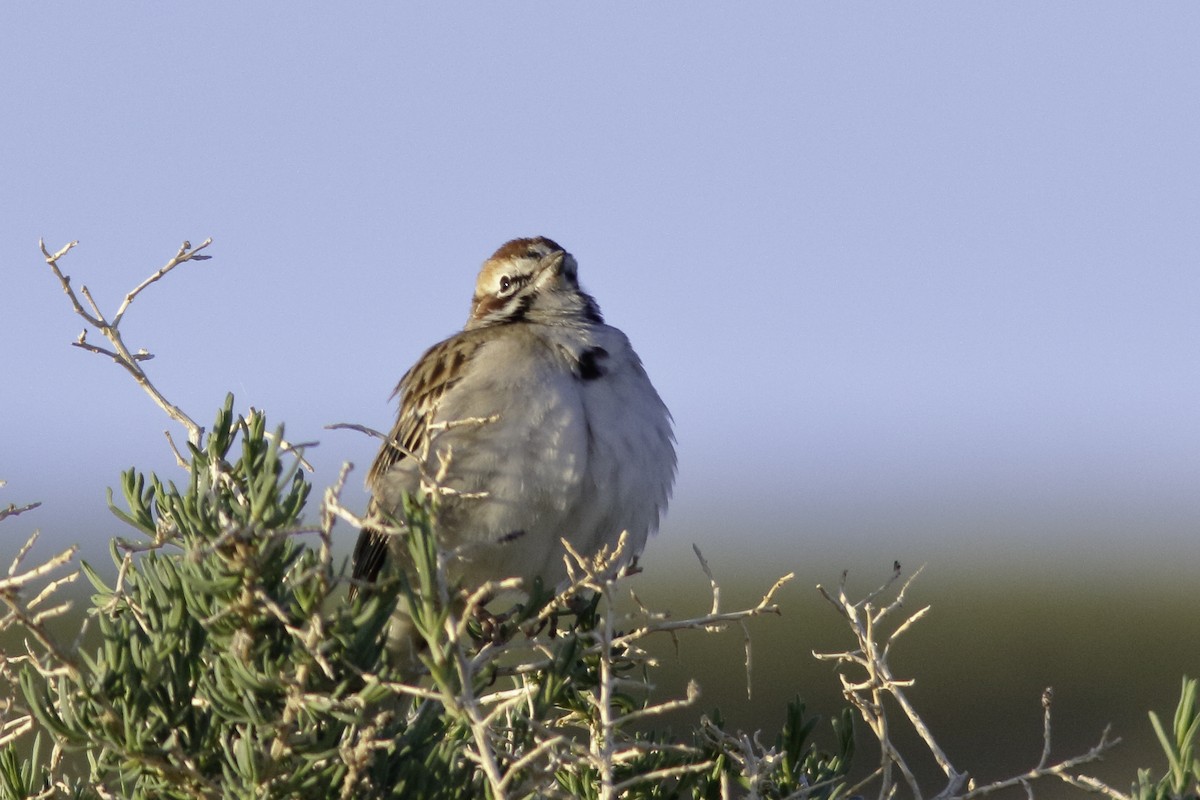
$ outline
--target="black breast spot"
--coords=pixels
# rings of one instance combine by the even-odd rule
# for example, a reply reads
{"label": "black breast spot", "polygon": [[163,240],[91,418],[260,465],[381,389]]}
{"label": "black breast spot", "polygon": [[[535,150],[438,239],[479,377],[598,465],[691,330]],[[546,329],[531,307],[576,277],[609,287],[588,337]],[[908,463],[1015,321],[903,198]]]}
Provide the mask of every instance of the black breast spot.
{"label": "black breast spot", "polygon": [[589,348],[581,353],[578,363],[578,377],[584,381],[594,380],[606,374],[607,369],[602,362],[610,355],[604,348],[598,346]]}

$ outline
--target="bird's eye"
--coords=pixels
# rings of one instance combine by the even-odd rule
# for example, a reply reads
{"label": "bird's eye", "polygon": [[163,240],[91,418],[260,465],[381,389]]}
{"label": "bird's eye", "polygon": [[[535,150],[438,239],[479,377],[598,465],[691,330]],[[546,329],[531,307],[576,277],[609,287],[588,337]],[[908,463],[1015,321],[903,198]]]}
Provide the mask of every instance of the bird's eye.
{"label": "bird's eye", "polygon": [[512,279],[506,275],[500,278],[499,285],[499,289],[501,293],[508,293],[512,287]]}

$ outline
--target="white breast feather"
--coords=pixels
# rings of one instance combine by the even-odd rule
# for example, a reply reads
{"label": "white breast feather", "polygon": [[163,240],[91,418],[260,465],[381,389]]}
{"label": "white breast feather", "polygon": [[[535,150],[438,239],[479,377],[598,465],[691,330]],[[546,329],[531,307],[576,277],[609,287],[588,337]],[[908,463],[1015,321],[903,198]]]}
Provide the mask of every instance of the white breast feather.
{"label": "white breast feather", "polygon": [[[601,364],[607,372],[596,380],[582,381],[564,368],[561,352],[551,343],[514,336],[497,337],[478,352],[474,369],[443,398],[436,419],[442,422],[498,415],[496,422],[448,429],[434,436],[433,451],[450,452],[449,487],[458,492],[488,492],[485,498],[445,501],[441,530],[443,547],[460,549],[459,576],[472,585],[507,577],[540,578],[555,585],[566,576],[560,539],[567,538],[577,550],[590,555],[603,545],[615,543],[623,529],[630,535],[628,558],[640,552],[666,504],[674,474],[675,458],[668,414],[622,332],[603,325],[593,330],[594,344],[609,352]],[[402,463],[384,479],[390,490],[416,488],[413,465]]]}

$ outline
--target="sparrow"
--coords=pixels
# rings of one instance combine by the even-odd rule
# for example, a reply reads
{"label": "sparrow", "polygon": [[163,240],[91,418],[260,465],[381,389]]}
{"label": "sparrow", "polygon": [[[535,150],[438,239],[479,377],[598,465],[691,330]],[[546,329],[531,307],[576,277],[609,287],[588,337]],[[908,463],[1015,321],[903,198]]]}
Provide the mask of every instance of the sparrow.
{"label": "sparrow", "polygon": [[[368,513],[403,522],[403,497],[433,490],[438,492],[435,534],[440,548],[450,553],[449,578],[466,591],[509,577],[559,588],[567,579],[565,540],[580,554],[592,555],[628,536],[622,556],[626,564],[640,554],[666,509],[677,469],[671,417],[625,334],[605,322],[596,300],[579,287],[577,260],[553,240],[537,237],[509,240],[481,265],[464,330],[430,347],[400,379],[393,396],[399,398],[398,418],[369,471],[367,483],[372,496]],[[367,526],[362,529],[353,555],[351,592],[376,580],[383,569],[403,569],[408,557],[401,538]],[[392,641],[405,638],[403,620],[393,628]]]}

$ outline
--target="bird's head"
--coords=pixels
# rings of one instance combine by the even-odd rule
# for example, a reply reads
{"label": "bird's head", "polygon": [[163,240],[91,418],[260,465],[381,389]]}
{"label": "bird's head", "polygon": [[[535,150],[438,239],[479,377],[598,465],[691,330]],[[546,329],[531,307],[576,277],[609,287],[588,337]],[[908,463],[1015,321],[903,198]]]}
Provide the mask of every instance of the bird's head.
{"label": "bird's head", "polygon": [[598,323],[603,320],[595,300],[579,288],[576,259],[556,242],[544,237],[514,239],[500,247],[483,265],[479,273],[467,329],[521,321],[556,324]]}

